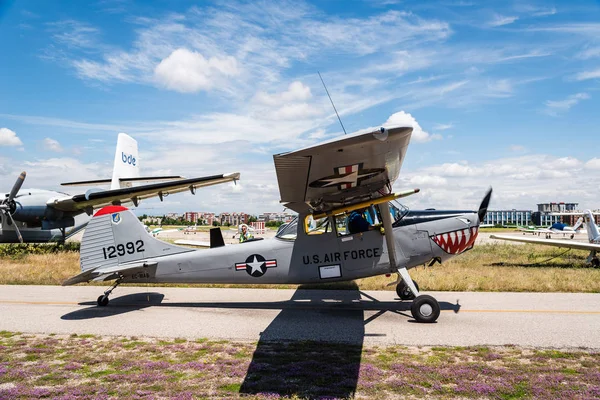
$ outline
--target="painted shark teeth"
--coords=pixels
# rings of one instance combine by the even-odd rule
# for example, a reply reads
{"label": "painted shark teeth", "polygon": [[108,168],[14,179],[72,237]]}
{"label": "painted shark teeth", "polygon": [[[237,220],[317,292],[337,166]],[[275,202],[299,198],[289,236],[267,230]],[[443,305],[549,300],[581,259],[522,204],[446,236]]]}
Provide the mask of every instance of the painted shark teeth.
{"label": "painted shark teeth", "polygon": [[430,237],[434,242],[448,254],[460,254],[472,246],[478,234],[478,226],[476,227],[472,227],[459,230],[435,235]]}

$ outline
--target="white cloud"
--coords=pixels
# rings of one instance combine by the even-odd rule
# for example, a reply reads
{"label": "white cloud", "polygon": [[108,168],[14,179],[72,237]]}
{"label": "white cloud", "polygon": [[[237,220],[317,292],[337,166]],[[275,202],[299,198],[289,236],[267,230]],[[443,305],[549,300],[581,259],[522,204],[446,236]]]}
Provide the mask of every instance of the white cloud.
{"label": "white cloud", "polygon": [[599,69],[587,71],[584,71],[576,74],[574,77],[575,80],[579,81],[591,79],[596,79],[600,78],[600,67]]}
{"label": "white cloud", "polygon": [[240,74],[236,58],[230,56],[220,57],[211,57],[207,59],[200,53],[183,48],[174,51],[157,65],[154,71],[154,75],[157,82],[162,86],[168,89],[183,92],[196,92],[202,90],[209,90],[215,86],[217,81],[223,78],[235,76]]}
{"label": "white cloud", "polygon": [[434,125],[433,130],[440,131],[451,129],[454,127],[453,123],[443,124],[442,124],[439,123]]}
{"label": "white cloud", "polygon": [[600,170],[600,159],[594,158],[585,163],[571,156],[558,157],[540,154],[535,154],[484,161],[477,163],[458,162],[424,166],[412,170],[405,168],[394,186],[396,190],[413,186],[417,182],[422,192],[405,200],[411,208],[421,209],[431,207],[442,209],[476,209],[487,187],[492,186],[494,190],[491,209],[525,209],[536,210],[536,203],[553,202],[579,202],[580,208],[598,209],[597,192],[593,189],[600,186],[600,175],[583,172],[582,168]]}
{"label": "white cloud", "polygon": [[62,147],[58,141],[50,138],[46,138],[43,140],[44,148],[47,150],[55,152],[62,152],[63,148]]}
{"label": "white cloud", "polygon": [[287,91],[277,94],[271,94],[261,91],[256,94],[255,101],[261,104],[272,106],[281,105],[282,102],[286,102],[305,101],[311,98],[312,94],[310,88],[299,81],[294,81],[289,86]]}
{"label": "white cloud", "polygon": [[517,16],[505,16],[497,14],[493,17],[493,19],[488,22],[487,25],[491,27],[496,27],[510,24],[514,22],[520,18]]}
{"label": "white cloud", "polygon": [[413,131],[411,140],[417,142],[428,142],[432,140],[437,140],[442,139],[442,136],[438,134],[430,134],[422,129],[420,125],[412,115],[403,111],[399,111],[390,116],[387,121],[383,125],[384,127],[397,126],[409,126],[413,128]]}
{"label": "white cloud", "polygon": [[590,47],[576,54],[576,57],[580,59],[586,60],[588,59],[600,57],[600,47]]}
{"label": "white cloud", "polygon": [[526,150],[526,148],[524,146],[520,145],[511,145],[509,148],[511,152],[525,152]]}
{"label": "white cloud", "polygon": [[546,113],[550,115],[557,115],[558,112],[565,112],[583,100],[589,99],[591,97],[586,93],[578,93],[570,96],[563,100],[555,101],[549,100],[545,102],[546,109]]}
{"label": "white cloud", "polygon": [[0,146],[19,146],[23,144],[19,137],[17,136],[15,132],[7,128],[0,128]]}
{"label": "white cloud", "polygon": [[600,158],[593,158],[591,159],[585,163],[585,168],[587,169],[596,170],[600,170]]}

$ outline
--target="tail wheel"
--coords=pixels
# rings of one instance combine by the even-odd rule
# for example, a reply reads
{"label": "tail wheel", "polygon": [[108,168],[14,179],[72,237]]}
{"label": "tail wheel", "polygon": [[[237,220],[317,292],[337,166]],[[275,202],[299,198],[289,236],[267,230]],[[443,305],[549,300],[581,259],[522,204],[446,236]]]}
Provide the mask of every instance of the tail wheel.
{"label": "tail wheel", "polygon": [[109,300],[108,296],[102,295],[98,297],[97,302],[98,306],[99,306],[103,307],[108,305],[109,301]]}
{"label": "tail wheel", "polygon": [[440,308],[439,304],[436,299],[431,296],[427,295],[419,295],[413,302],[411,306],[411,313],[413,317],[417,322],[426,323],[432,323],[436,321],[440,314]]}
{"label": "tail wheel", "polygon": [[[401,300],[411,300],[415,298],[415,296],[410,289],[403,280],[396,286],[396,292],[398,296],[399,296]],[[416,281],[413,281],[414,284],[417,290],[419,290],[419,287]]]}

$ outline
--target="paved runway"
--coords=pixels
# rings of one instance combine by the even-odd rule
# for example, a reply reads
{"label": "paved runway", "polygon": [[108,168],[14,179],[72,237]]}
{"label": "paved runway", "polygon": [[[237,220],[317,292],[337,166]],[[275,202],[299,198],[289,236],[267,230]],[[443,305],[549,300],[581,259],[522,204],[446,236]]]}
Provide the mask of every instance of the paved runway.
{"label": "paved runway", "polygon": [[166,337],[205,338],[260,341],[286,339],[323,340],[371,344],[438,345],[514,345],[564,348],[575,347],[600,348],[600,294],[540,293],[495,293],[427,292],[437,298],[442,308],[441,316],[436,324],[417,324],[410,315],[410,302],[400,302],[392,291],[344,291],[253,289],[214,289],[138,287],[119,287],[113,293],[109,307],[97,308],[95,300],[104,288],[85,286],[68,287],[46,286],[0,286],[0,330],[34,333],[83,334]]}

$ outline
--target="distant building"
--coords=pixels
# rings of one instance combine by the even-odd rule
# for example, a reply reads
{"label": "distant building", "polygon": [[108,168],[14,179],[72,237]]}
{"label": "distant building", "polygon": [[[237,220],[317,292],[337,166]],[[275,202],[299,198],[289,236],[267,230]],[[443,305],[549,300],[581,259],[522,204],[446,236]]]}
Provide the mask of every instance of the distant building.
{"label": "distant building", "polygon": [[221,213],[219,216],[219,220],[221,225],[227,225],[227,224],[235,226],[242,224],[242,223],[247,224],[250,216],[248,214],[241,212],[234,212],[230,213]]}
{"label": "distant building", "polygon": [[514,210],[488,210],[485,217],[483,222],[484,224],[499,225],[518,225],[525,226],[530,224],[532,220],[532,210]]}
{"label": "distant building", "polygon": [[296,217],[296,214],[292,214],[283,212],[265,212],[267,213],[260,214],[258,217],[259,220],[263,220],[265,222],[275,221],[279,222],[288,223],[292,221],[292,219]]}
{"label": "distant building", "polygon": [[532,213],[532,221],[534,225],[541,226],[550,226],[555,223],[560,222],[561,222],[561,216],[551,214],[538,211]]}
{"label": "distant building", "polygon": [[180,214],[176,213],[167,213],[165,216],[166,218],[171,219],[178,219],[182,216]]}
{"label": "distant building", "polygon": [[545,213],[568,212],[576,211],[578,207],[578,203],[568,203],[560,202],[558,203],[545,203],[537,204],[538,208],[538,212]]}
{"label": "distant building", "polygon": [[199,213],[197,212],[185,212],[184,216],[184,220],[192,223],[196,223],[197,222],[199,217]]}
{"label": "distant building", "polygon": [[204,212],[199,212],[198,219],[199,224],[210,225],[212,225],[215,220],[215,215],[214,213]]}

